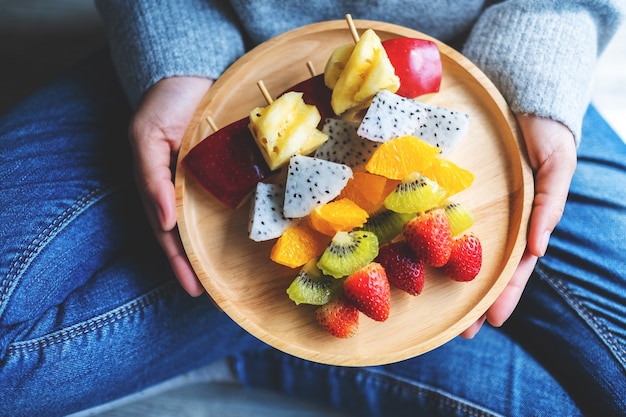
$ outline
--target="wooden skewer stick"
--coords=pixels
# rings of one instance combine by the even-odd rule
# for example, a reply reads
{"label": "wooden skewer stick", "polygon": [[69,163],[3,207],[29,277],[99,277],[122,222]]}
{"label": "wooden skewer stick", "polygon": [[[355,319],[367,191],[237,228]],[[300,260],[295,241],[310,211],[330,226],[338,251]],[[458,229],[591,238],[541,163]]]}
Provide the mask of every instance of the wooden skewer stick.
{"label": "wooden skewer stick", "polygon": [[359,41],[360,37],[354,24],[351,14],[346,14],[345,17],[346,20],[352,36],[354,42],[356,43]]}
{"label": "wooden skewer stick", "polygon": [[268,105],[271,104],[272,104],[273,100],[264,84],[265,83],[261,80],[260,79],[257,83],[257,87],[258,86]]}
{"label": "wooden skewer stick", "polygon": [[307,63],[306,64],[308,69],[311,76],[314,77],[316,76],[316,72],[313,65],[311,61],[307,61]]}
{"label": "wooden skewer stick", "polygon": [[209,116],[211,115],[207,116],[206,120],[209,125],[214,132],[217,132],[218,130],[218,128],[211,116]]}

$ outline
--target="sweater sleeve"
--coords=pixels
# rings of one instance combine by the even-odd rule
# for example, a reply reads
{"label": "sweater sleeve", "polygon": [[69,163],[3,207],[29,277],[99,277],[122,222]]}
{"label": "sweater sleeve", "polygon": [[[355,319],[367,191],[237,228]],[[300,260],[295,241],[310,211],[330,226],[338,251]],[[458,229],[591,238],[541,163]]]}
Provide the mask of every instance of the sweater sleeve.
{"label": "sweater sleeve", "polygon": [[106,28],[113,60],[123,86],[132,106],[136,107],[145,91],[161,79],[173,76],[201,76],[215,79],[233,62],[244,53],[244,41],[228,2],[220,0],[96,0],[96,6]]}
{"label": "sweater sleeve", "polygon": [[579,144],[583,114],[590,101],[593,72],[597,59],[618,27],[624,11],[624,4],[617,5],[618,1],[509,0],[500,2],[488,8],[475,25],[462,52],[486,73],[503,94],[515,113],[532,114],[557,120],[570,128]]}

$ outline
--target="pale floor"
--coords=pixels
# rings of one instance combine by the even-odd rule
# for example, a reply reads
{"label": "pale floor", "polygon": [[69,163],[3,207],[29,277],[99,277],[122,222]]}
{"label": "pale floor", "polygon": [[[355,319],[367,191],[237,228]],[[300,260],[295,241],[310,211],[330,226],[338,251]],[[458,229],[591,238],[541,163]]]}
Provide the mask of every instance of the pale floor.
{"label": "pale floor", "polygon": [[592,100],[604,116],[626,142],[626,25],[623,25],[609,45],[600,60],[595,79],[595,87]]}
{"label": "pale floor", "polygon": [[[0,114],[7,110],[10,105],[44,83],[58,73],[105,43],[100,24],[91,0],[26,0],[18,2],[10,0],[0,0]],[[168,387],[188,386],[184,389],[175,388],[166,395],[155,391],[144,393],[142,400],[118,409],[93,411],[100,416],[137,416],[150,415],[173,416],[229,416],[260,415],[313,417],[318,415],[332,416],[326,411],[306,407],[297,412],[284,410],[286,399],[260,393],[244,393],[230,382],[211,384],[211,380],[224,378],[224,370],[219,367],[202,370],[194,376],[185,376],[172,383]],[[597,73],[593,101],[612,126],[626,139],[626,25],[620,31],[611,43],[600,61]]]}

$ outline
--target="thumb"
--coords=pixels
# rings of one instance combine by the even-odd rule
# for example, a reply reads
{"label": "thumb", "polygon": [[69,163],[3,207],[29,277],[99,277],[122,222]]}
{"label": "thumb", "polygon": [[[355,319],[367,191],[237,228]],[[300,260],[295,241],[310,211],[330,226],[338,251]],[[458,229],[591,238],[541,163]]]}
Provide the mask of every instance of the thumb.
{"label": "thumb", "polygon": [[538,257],[544,256],[550,236],[561,218],[567,198],[571,181],[576,165],[576,145],[571,131],[560,123],[553,120],[532,116],[517,116],[525,140],[531,165],[535,173],[535,194],[529,228],[527,245],[529,254]]}

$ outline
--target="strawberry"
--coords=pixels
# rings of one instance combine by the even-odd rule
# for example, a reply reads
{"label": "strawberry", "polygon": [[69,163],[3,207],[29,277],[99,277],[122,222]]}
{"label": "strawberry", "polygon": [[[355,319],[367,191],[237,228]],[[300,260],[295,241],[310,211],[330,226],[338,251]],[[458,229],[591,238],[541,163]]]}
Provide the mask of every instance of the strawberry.
{"label": "strawberry", "polygon": [[389,315],[391,298],[390,287],[385,270],[382,265],[376,262],[372,262],[347,277],[344,283],[344,292],[348,300],[359,310],[372,319],[378,321],[385,321]]}
{"label": "strawberry", "polygon": [[454,280],[464,282],[470,281],[474,279],[480,271],[482,263],[482,247],[479,239],[474,234],[466,234],[454,239],[451,254],[447,264],[443,268],[444,273]]}
{"label": "strawberry", "polygon": [[420,258],[427,264],[435,267],[439,267],[446,264],[451,253],[452,247],[452,235],[449,221],[443,209],[435,209],[422,214],[404,224],[403,233],[406,241],[416,254]]}
{"label": "strawberry", "polygon": [[332,335],[339,338],[347,338],[355,335],[358,328],[359,310],[354,306],[341,294],[325,304],[316,309],[316,318],[319,324]]}
{"label": "strawberry", "polygon": [[424,285],[425,274],[423,261],[417,257],[413,251],[405,241],[399,241],[380,247],[379,254],[375,260],[384,267],[390,284],[412,295],[416,296],[420,294]]}

